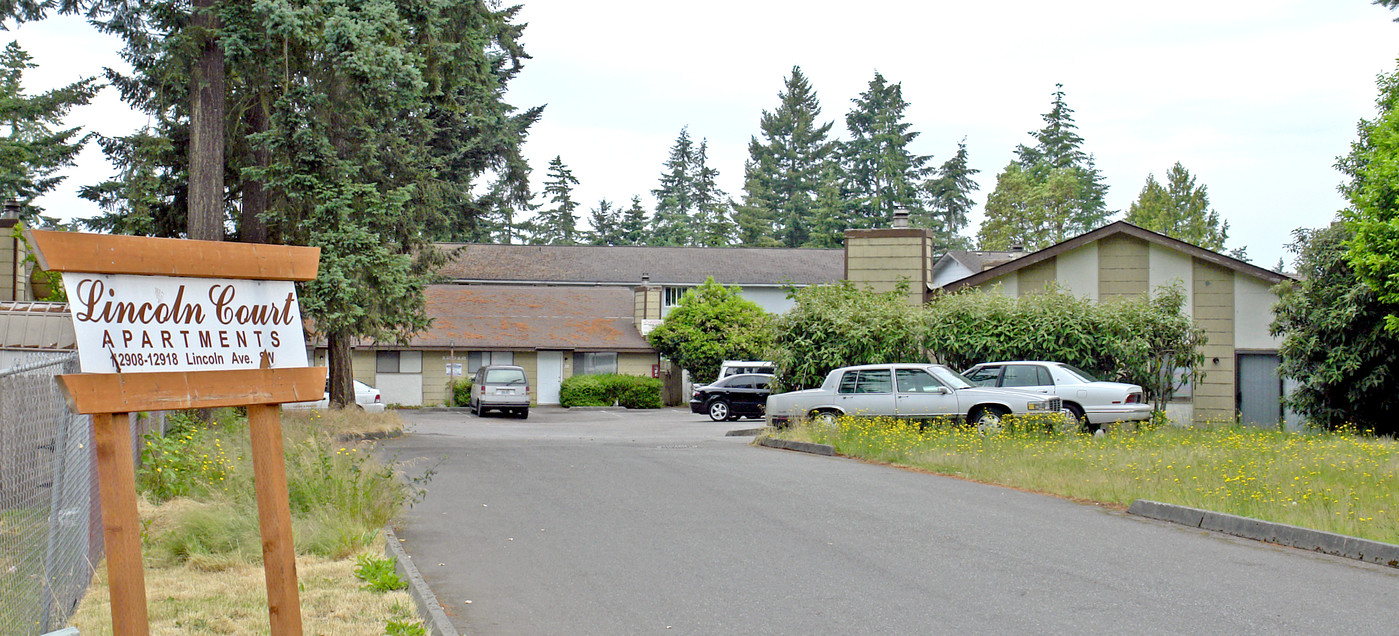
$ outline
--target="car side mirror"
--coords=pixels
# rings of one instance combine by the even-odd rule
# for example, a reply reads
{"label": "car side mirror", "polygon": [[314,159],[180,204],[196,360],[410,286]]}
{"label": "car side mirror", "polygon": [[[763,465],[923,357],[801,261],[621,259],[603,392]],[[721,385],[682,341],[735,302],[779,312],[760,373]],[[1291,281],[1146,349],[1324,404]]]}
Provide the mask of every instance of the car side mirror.
{"label": "car side mirror", "polygon": [[941,395],[945,395],[950,393],[951,391],[950,389],[944,386],[940,386],[933,389],[933,393]]}

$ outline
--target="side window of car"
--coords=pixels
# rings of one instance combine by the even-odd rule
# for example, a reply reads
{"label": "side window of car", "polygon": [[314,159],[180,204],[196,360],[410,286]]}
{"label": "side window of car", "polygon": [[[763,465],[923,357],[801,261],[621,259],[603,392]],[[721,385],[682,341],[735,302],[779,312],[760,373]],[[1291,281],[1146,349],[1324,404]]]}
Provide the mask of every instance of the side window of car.
{"label": "side window of car", "polygon": [[1038,367],[1026,365],[1009,365],[1005,367],[1001,387],[1019,387],[1038,386],[1042,384],[1039,382]]}
{"label": "side window of car", "polygon": [[758,389],[767,389],[769,384],[769,379],[767,378],[760,377],[755,379],[753,386],[753,388]]}
{"label": "side window of car", "polygon": [[1050,370],[1044,367],[1036,366],[1035,368],[1037,372],[1038,380],[1038,385],[1043,386],[1053,386],[1054,384]]}
{"label": "side window of car", "polygon": [[889,370],[868,370],[860,373],[857,393],[867,394],[874,393],[892,393],[892,378]]}
{"label": "side window of car", "polygon": [[941,384],[925,371],[914,369],[897,369],[896,376],[899,393],[931,393]]}
{"label": "side window of car", "polygon": [[973,385],[980,386],[995,386],[1000,376],[1001,368],[997,366],[990,366],[977,369],[965,376]]}
{"label": "side window of car", "polygon": [[851,394],[856,393],[856,386],[859,375],[859,371],[847,371],[842,377],[838,390],[842,394]]}
{"label": "side window of car", "polygon": [[751,379],[739,377],[728,384],[728,388],[735,389],[749,389],[753,388],[753,383]]}

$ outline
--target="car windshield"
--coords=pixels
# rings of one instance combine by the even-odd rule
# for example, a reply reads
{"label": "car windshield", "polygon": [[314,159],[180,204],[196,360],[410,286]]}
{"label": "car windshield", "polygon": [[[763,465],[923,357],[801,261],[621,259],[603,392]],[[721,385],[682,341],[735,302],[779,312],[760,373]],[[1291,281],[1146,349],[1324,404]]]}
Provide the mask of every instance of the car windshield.
{"label": "car windshield", "polygon": [[969,388],[973,386],[964,376],[946,367],[938,366],[932,366],[928,368],[933,374],[936,377],[945,384],[955,389],[962,389]]}
{"label": "car windshield", "polygon": [[1061,363],[1057,365],[1062,369],[1066,371],[1071,375],[1086,383],[1100,381],[1098,378],[1091,374],[1078,368],[1068,364]]}
{"label": "car windshield", "polygon": [[526,384],[526,377],[522,370],[518,369],[489,369],[486,374],[485,383],[492,384]]}

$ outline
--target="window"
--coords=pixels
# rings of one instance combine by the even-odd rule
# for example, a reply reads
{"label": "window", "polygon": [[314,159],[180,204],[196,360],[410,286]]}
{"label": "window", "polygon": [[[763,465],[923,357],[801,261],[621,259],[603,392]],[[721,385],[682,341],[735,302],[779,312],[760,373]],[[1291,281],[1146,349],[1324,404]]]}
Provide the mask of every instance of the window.
{"label": "window", "polygon": [[1001,368],[997,366],[979,368],[965,377],[974,385],[995,387],[998,379],[999,379]]}
{"label": "window", "polygon": [[896,374],[899,393],[933,393],[942,385],[927,372],[917,369],[897,369]]}
{"label": "window", "polygon": [[407,373],[420,374],[422,370],[422,351],[376,351],[376,373]]}
{"label": "window", "polygon": [[1024,365],[1007,365],[1005,369],[1001,386],[1006,387],[1053,386],[1053,382],[1049,375],[1048,370],[1038,366]]}
{"label": "window", "polygon": [[378,351],[376,354],[376,373],[399,373],[400,365],[399,351]]}
{"label": "window", "polygon": [[859,371],[847,371],[842,377],[839,387],[838,392],[842,394],[851,394],[856,393],[856,388],[859,375]]}
{"label": "window", "polygon": [[678,305],[682,297],[694,287],[664,287],[664,307],[672,307]]}
{"label": "window", "polygon": [[890,370],[885,370],[866,370],[860,372],[857,386],[855,393],[868,394],[892,393],[892,380]]}
{"label": "window", "polygon": [[519,369],[498,368],[488,370],[483,381],[484,384],[503,384],[514,385],[527,384],[526,376],[523,371]]}
{"label": "window", "polygon": [[476,351],[467,353],[467,373],[474,374],[480,367],[493,364],[500,365],[513,365],[513,352],[504,352]]}
{"label": "window", "polygon": [[618,357],[616,352],[580,352],[574,354],[574,375],[593,374],[617,373],[618,367]]}

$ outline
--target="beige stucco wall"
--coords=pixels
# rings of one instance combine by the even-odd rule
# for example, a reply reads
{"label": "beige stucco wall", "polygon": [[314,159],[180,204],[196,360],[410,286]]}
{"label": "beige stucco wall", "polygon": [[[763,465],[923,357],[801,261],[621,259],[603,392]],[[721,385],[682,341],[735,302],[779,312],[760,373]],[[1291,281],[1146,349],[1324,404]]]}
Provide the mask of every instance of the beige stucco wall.
{"label": "beige stucco wall", "polygon": [[1208,341],[1203,348],[1205,378],[1196,385],[1194,392],[1194,417],[1197,422],[1232,422],[1235,418],[1235,322],[1234,271],[1194,258],[1193,271],[1193,315],[1198,325],[1205,330]]}
{"label": "beige stucco wall", "polygon": [[652,365],[659,363],[659,355],[655,353],[618,353],[618,374],[651,377],[652,371]]}
{"label": "beige stucco wall", "polygon": [[1149,248],[1149,286],[1152,290],[1178,282],[1183,286],[1187,300],[1183,312],[1188,316],[1193,316],[1193,303],[1189,302],[1193,295],[1193,286],[1194,278],[1192,257],[1175,250],[1152,244]]}
{"label": "beige stucco wall", "polygon": [[1099,293],[1099,256],[1097,243],[1092,243],[1057,256],[1056,272],[1060,286],[1075,297],[1086,297],[1096,301]]}
{"label": "beige stucco wall", "polygon": [[441,351],[422,351],[422,389],[423,393],[421,401],[422,406],[437,406],[450,404],[450,383],[446,371],[446,362],[447,352]]}
{"label": "beige stucco wall", "polygon": [[1009,274],[986,282],[978,287],[980,289],[994,292],[1010,298],[1017,298],[1019,295],[1019,282],[1017,273],[1013,272]]}
{"label": "beige stucco wall", "polygon": [[376,373],[376,355],[374,350],[353,349],[352,352],[352,359],[351,364],[353,377],[358,380],[367,384],[377,387]]}
{"label": "beige stucco wall", "polygon": [[1235,316],[1235,348],[1240,349],[1278,349],[1281,339],[1269,335],[1269,326],[1273,319],[1272,307],[1279,301],[1268,283],[1249,276],[1234,274]]}
{"label": "beige stucco wall", "polygon": [[533,351],[517,351],[513,352],[513,365],[522,367],[525,371],[530,389],[531,404],[537,404],[537,388],[538,384],[537,363],[537,354]]}
{"label": "beige stucco wall", "polygon": [[26,255],[22,242],[12,238],[10,234],[13,230],[13,226],[0,228],[0,270],[4,271],[0,278],[0,300],[9,301],[25,301],[30,300],[29,283],[25,268],[22,262]]}
{"label": "beige stucco wall", "polygon": [[1018,292],[1021,296],[1044,291],[1047,286],[1057,281],[1057,259],[1051,258],[1020,269],[1018,273]]}
{"label": "beige stucco wall", "polygon": [[1121,298],[1140,297],[1149,291],[1149,256],[1148,243],[1138,238],[1124,235],[1116,235],[1106,237],[1098,241],[1098,299],[1105,302]]}

